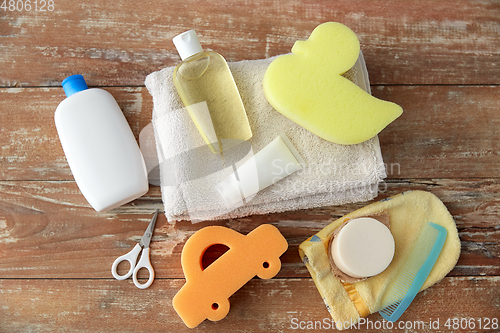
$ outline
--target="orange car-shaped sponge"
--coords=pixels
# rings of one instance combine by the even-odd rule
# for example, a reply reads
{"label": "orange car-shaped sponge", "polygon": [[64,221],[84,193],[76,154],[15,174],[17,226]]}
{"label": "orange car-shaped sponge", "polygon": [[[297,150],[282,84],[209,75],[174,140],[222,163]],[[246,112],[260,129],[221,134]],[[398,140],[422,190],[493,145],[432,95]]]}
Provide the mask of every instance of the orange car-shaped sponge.
{"label": "orange car-shaped sponge", "polygon": [[[212,226],[201,229],[188,239],[182,251],[181,261],[186,280],[185,284],[173,298],[173,306],[177,313],[188,327],[193,328],[206,319],[217,321],[222,319],[229,313],[229,297],[232,295],[256,275],[264,279],[270,279],[278,273],[281,267],[281,262],[279,258],[288,248],[288,244],[277,228],[269,224],[265,224],[258,227],[245,236],[231,229],[220,226]],[[230,249],[203,270],[202,259],[205,252],[209,247],[218,244],[226,245]]]}

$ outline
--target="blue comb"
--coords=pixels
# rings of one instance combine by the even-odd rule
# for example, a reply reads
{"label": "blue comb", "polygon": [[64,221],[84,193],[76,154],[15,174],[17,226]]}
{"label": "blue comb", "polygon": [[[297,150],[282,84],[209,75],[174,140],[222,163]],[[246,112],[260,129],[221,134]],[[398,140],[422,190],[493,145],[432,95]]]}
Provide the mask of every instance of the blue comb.
{"label": "blue comb", "polygon": [[392,322],[396,321],[406,310],[422,287],[434,266],[436,261],[440,254],[447,236],[447,230],[443,227],[429,221],[424,227],[411,252],[409,257],[398,276],[393,286],[388,293],[385,303],[390,305],[379,311],[383,318]]}

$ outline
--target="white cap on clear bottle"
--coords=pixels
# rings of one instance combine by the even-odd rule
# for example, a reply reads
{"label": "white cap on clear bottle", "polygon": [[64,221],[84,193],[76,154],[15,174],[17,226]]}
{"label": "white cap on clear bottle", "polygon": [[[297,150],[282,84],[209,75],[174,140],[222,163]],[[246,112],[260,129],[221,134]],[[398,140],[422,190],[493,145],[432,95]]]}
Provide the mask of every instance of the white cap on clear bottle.
{"label": "white cap on clear bottle", "polygon": [[195,30],[189,30],[174,37],[172,40],[182,60],[183,60],[203,51]]}

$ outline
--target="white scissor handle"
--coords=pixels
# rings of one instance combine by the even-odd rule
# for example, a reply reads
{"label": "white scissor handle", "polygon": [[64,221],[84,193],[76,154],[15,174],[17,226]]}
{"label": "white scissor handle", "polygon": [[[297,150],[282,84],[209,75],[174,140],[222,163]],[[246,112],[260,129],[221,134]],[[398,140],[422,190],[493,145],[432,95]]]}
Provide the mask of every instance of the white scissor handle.
{"label": "white scissor handle", "polygon": [[[113,263],[111,271],[114,278],[118,280],[122,280],[126,279],[131,276],[135,268],[136,260],[137,262],[138,255],[142,248],[139,244],[136,244],[134,248],[129,252],[117,258]],[[130,264],[130,268],[128,272],[124,275],[118,275],[117,270],[118,264],[123,261],[128,261]]]}
{"label": "white scissor handle", "polygon": [[[150,261],[150,251],[149,247],[145,248],[144,248],[140,259],[137,265],[133,271],[133,275],[132,275],[135,286],[140,289],[144,289],[149,287],[152,283],[154,279],[155,275],[153,268]],[[149,274],[149,278],[147,282],[141,285],[137,279],[137,275],[139,271],[142,267],[148,270]]]}

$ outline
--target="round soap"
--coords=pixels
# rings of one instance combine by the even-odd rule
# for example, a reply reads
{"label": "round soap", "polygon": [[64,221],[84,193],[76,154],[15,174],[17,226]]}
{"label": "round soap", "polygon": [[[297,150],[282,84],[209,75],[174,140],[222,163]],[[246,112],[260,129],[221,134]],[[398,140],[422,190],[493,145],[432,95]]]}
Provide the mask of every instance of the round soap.
{"label": "round soap", "polygon": [[353,219],[342,228],[332,241],[330,249],[334,262],[341,271],[350,276],[357,278],[363,278],[373,276],[379,274],[387,268],[393,259],[395,248],[395,244],[394,239],[388,227],[374,218],[363,217],[361,218]]}

